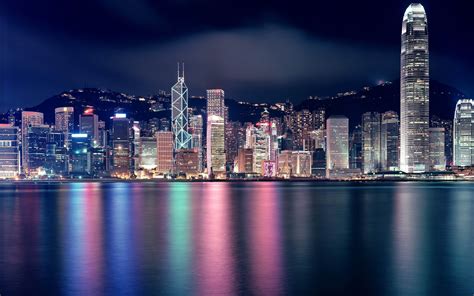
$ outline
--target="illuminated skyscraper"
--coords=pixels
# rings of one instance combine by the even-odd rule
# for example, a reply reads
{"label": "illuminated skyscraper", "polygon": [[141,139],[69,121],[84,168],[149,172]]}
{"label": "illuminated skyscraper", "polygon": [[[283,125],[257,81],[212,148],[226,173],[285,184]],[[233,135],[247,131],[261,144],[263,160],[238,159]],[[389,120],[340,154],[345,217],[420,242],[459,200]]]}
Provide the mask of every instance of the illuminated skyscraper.
{"label": "illuminated skyscraper", "polygon": [[26,139],[27,146],[23,147],[27,152],[27,157],[28,163],[26,164],[26,168],[25,173],[28,175],[36,175],[40,174],[45,171],[47,142],[48,142],[48,136],[50,132],[50,125],[30,125],[27,130],[27,141]]}
{"label": "illuminated skyscraper", "polygon": [[326,120],[327,143],[326,158],[328,174],[329,176],[332,172],[330,171],[345,170],[349,169],[349,151],[348,147],[349,121],[347,117],[343,116],[331,116]]}
{"label": "illuminated skyscraper", "polygon": [[209,176],[214,175],[225,173],[226,168],[225,141],[224,143],[225,127],[224,120],[221,116],[212,115],[207,117],[207,167]]}
{"label": "illuminated skyscraper", "polygon": [[225,121],[227,120],[226,115],[225,105],[224,98],[225,98],[224,94],[224,90],[220,89],[208,89],[207,92],[207,115],[208,117],[213,115],[222,117]]}
{"label": "illuminated skyscraper", "polygon": [[83,133],[87,134],[91,140],[91,145],[94,147],[99,146],[99,126],[98,121],[99,123],[98,115],[97,115],[93,113],[93,109],[87,109],[84,113],[80,115],[79,120],[79,122],[80,132]]}
{"label": "illuminated skyscraper", "polygon": [[368,112],[363,114],[362,119],[362,138],[363,160],[363,171],[365,174],[370,173],[374,173],[379,171],[381,167],[381,118],[379,113],[375,112]]}
{"label": "illuminated skyscraper", "polygon": [[195,149],[198,154],[198,171],[201,172],[203,171],[203,120],[202,115],[195,115],[190,118],[190,131],[192,138],[192,148]]}
{"label": "illuminated skyscraper", "polygon": [[430,137],[430,168],[431,171],[444,171],[446,168],[445,145],[445,129],[442,127],[433,127],[429,129]]}
{"label": "illuminated skyscraper", "polygon": [[60,107],[55,109],[55,130],[58,131],[64,132],[70,134],[73,132],[74,128],[74,108],[72,107]]}
{"label": "illuminated skyscraper", "polygon": [[54,129],[57,131],[62,132],[65,134],[65,144],[67,149],[69,149],[71,145],[71,141],[70,137],[74,130],[74,108],[72,107],[60,107],[55,109],[55,125]]}
{"label": "illuminated skyscraper", "polygon": [[44,117],[43,113],[30,111],[22,111],[21,116],[22,119],[21,126],[22,151],[22,168],[24,172],[28,172],[28,127],[33,126],[42,125],[44,122]]}
{"label": "illuminated skyscraper", "polygon": [[424,9],[422,5],[417,3],[412,3],[406,10],[403,19],[401,39],[401,115],[400,123],[401,125],[400,166],[401,170],[407,172],[423,172],[428,170],[429,166],[429,58],[427,17]]}
{"label": "illuminated skyscraper", "polygon": [[388,111],[382,114],[381,137],[381,153],[382,169],[385,171],[395,171],[399,170],[399,135],[400,131],[398,114],[393,111]]}
{"label": "illuminated skyscraper", "polygon": [[457,102],[455,111],[453,127],[454,131],[453,135],[454,149],[454,166],[470,166],[474,165],[474,100],[470,99],[462,99]]}
{"label": "illuminated skyscraper", "polygon": [[168,131],[160,131],[156,133],[157,147],[157,160],[156,165],[157,163],[156,171],[157,173],[166,174],[171,174],[173,171],[173,165],[174,161],[173,154],[173,133]]}
{"label": "illuminated skyscraper", "polygon": [[126,178],[130,176],[130,120],[126,116],[126,114],[118,113],[112,119],[112,142],[113,156],[112,160],[113,166],[112,171],[112,175],[117,177]]}
{"label": "illuminated skyscraper", "polygon": [[181,74],[181,72],[178,64],[178,75],[176,84],[172,87],[171,91],[172,107],[172,130],[174,137],[174,150],[185,149],[189,149],[191,145],[191,136],[188,132],[188,89],[185,83],[184,78],[184,68]]}
{"label": "illuminated skyscraper", "polygon": [[13,126],[9,124],[0,124],[0,179],[7,178],[12,178],[20,174],[20,159],[19,140],[19,136],[18,127]]}

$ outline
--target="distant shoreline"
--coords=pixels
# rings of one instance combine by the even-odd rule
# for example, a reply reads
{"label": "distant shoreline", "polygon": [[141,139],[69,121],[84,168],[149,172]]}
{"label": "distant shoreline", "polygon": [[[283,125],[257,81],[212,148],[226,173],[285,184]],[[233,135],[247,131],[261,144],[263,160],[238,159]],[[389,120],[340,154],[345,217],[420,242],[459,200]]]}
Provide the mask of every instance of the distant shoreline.
{"label": "distant shoreline", "polygon": [[352,183],[356,184],[373,183],[385,183],[389,182],[391,183],[395,182],[400,183],[418,182],[423,183],[429,182],[430,183],[440,183],[455,182],[474,183],[474,179],[470,180],[465,179],[449,180],[412,179],[391,179],[369,180],[345,180],[323,179],[307,179],[303,178],[301,179],[257,179],[241,180],[237,179],[221,180],[174,180],[152,179],[136,179],[132,180],[128,179],[78,179],[56,180],[0,180],[0,185],[21,185],[44,184],[56,184],[79,183],[157,183],[155,184],[162,183],[252,183],[265,182],[288,183]]}

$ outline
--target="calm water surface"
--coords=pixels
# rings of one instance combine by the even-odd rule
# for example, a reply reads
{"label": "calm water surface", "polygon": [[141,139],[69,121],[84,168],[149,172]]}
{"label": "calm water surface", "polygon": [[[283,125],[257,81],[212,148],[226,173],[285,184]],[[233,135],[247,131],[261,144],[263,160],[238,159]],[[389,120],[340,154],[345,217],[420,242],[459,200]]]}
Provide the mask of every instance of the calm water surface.
{"label": "calm water surface", "polygon": [[0,185],[0,295],[228,295],[236,294],[255,295],[312,295],[474,295],[474,183],[385,183],[363,184],[339,183],[262,183],[77,183],[50,185]]}

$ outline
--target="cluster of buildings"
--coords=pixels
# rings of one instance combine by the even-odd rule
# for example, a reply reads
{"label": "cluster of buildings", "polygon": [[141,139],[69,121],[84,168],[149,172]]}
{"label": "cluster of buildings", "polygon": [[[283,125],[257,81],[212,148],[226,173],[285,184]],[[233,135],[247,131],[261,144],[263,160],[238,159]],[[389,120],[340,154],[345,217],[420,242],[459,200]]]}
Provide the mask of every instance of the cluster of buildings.
{"label": "cluster of buildings", "polygon": [[[394,111],[363,113],[359,124],[352,128],[347,117],[340,115],[326,116],[325,109],[295,111],[291,102],[276,104],[284,116],[274,117],[265,109],[257,123],[231,121],[223,89],[207,89],[205,113],[201,114],[188,106],[188,92],[183,73],[178,67],[177,83],[171,88],[171,116],[157,121],[140,122],[132,120],[122,110],[109,119],[99,118],[92,107],[79,110],[69,107],[55,108],[55,124],[44,124],[44,113],[28,111],[21,112],[21,125],[13,119],[10,123],[0,124],[0,178],[149,178],[224,179],[277,178],[317,178],[340,179],[369,178],[391,175],[440,173],[450,171],[464,176],[473,175],[474,157],[474,100],[462,99],[457,103],[453,120],[442,120],[429,114],[429,58],[427,17],[421,4],[411,4],[405,12],[402,28],[400,115]],[[75,117],[75,111],[81,111],[80,115]]]}

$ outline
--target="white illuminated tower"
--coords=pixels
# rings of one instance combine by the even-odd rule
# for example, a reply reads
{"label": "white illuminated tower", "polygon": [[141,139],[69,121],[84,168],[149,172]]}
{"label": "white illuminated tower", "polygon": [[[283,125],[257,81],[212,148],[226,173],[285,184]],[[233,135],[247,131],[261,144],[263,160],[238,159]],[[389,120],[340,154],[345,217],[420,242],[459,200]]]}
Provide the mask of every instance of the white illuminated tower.
{"label": "white illuminated tower", "polygon": [[178,65],[178,75],[176,84],[172,87],[171,91],[172,103],[172,130],[174,137],[174,150],[186,149],[190,149],[191,140],[191,136],[188,132],[188,89],[185,83],[184,78],[184,64],[182,65],[183,70],[181,71],[178,63]]}
{"label": "white illuminated tower", "polygon": [[406,10],[403,19],[401,39],[401,115],[400,123],[401,125],[400,162],[400,169],[405,172],[423,172],[428,171],[429,167],[429,58],[427,17],[424,9],[422,5],[417,3],[412,3]]}

